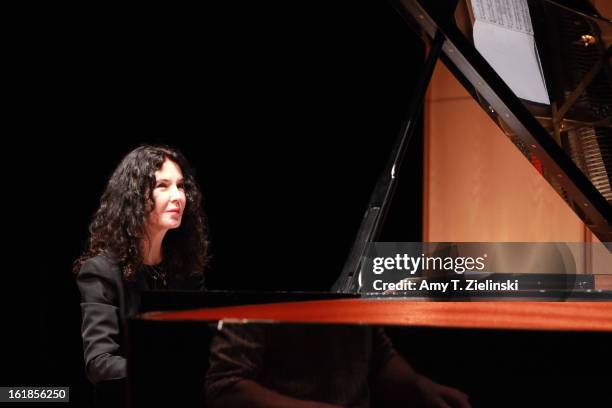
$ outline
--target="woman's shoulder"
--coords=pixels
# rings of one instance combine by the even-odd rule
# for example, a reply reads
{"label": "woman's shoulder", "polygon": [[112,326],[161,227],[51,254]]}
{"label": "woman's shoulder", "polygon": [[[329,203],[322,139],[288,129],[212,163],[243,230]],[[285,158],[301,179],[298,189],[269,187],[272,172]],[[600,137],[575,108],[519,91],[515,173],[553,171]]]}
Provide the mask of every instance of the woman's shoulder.
{"label": "woman's shoulder", "polygon": [[113,259],[112,257],[106,254],[99,254],[84,261],[79,272],[79,276],[88,275],[94,275],[102,278],[111,279],[121,279],[121,271],[117,263]]}
{"label": "woman's shoulder", "polygon": [[121,279],[121,271],[117,264],[110,258],[104,255],[96,255],[84,261],[76,277],[77,285],[81,294],[82,303],[97,303],[110,304],[116,306],[120,305],[120,296],[123,285]]}

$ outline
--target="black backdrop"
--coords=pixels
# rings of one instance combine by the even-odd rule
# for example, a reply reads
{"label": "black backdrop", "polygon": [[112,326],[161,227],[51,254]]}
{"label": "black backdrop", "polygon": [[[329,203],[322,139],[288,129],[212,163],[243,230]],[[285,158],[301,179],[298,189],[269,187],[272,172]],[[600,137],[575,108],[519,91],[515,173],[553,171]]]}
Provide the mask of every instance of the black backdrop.
{"label": "black backdrop", "polygon": [[[71,406],[86,406],[92,391],[85,378],[81,350],[79,295],[70,269],[85,240],[88,225],[108,176],[123,155],[140,143],[168,143],[181,149],[195,167],[204,195],[215,259],[208,273],[208,286],[213,289],[273,289],[326,290],[339,274],[375,182],[382,169],[405,112],[424,53],[415,35],[386,2],[379,0],[256,3],[242,0],[210,2],[196,9],[179,6],[88,6],[26,10],[22,24],[6,40],[17,52],[10,62],[20,72],[6,80],[19,89],[6,112],[17,111],[4,143],[3,196],[9,208],[1,219],[15,228],[4,232],[4,279],[22,278],[3,310],[18,319],[5,319],[1,385],[43,385],[71,386]],[[398,347],[418,369],[438,380],[467,390],[476,406],[610,406],[609,375],[597,377],[597,371],[610,366],[609,335],[507,331],[454,331],[439,329],[414,328],[401,332],[391,330]],[[396,199],[381,239],[389,241],[417,241],[421,239],[422,139],[417,138],[408,151]]]}
{"label": "black backdrop", "polygon": [[[25,71],[33,90],[28,101],[35,113],[24,122],[21,151],[27,156],[19,171],[24,174],[26,195],[32,216],[18,228],[24,237],[18,242],[30,266],[34,262],[40,283],[35,297],[39,307],[35,351],[24,357],[6,384],[70,385],[74,405],[84,405],[91,392],[84,375],[81,349],[79,296],[70,268],[85,242],[88,224],[110,174],[123,155],[141,143],[164,143],[180,148],[195,168],[204,195],[214,259],[207,277],[209,289],[254,289],[327,290],[338,275],[353,240],[371,192],[399,130],[423,57],[423,46],[388,3],[377,0],[328,2],[213,2],[203,8],[109,8],[53,11],[64,16],[44,26],[50,28],[30,39],[35,63]],[[400,189],[383,238],[390,241],[421,240],[421,139],[417,136],[406,159]]]}

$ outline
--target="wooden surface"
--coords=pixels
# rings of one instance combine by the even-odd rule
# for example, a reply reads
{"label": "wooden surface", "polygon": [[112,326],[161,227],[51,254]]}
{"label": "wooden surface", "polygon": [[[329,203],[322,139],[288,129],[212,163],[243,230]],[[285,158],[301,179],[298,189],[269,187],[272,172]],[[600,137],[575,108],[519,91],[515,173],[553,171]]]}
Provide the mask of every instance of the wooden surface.
{"label": "wooden surface", "polygon": [[264,321],[292,323],[356,324],[418,326],[449,328],[527,329],[532,330],[612,331],[612,302],[438,302],[395,300],[362,299],[332,300],[296,302],[228,307],[166,312],[147,312],[140,317],[149,320],[174,321],[210,321],[229,320]]}
{"label": "wooden surface", "polygon": [[[551,186],[496,125],[442,63],[438,62],[426,98],[424,114],[425,124],[424,149],[423,240],[433,242],[583,242],[587,233],[584,224]],[[578,267],[583,264],[577,259]]]}

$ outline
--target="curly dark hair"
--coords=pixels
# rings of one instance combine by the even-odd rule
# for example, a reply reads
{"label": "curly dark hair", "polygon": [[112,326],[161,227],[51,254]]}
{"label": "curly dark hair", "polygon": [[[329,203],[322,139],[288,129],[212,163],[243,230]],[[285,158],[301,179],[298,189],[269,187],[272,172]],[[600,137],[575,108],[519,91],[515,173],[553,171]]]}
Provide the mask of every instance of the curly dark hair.
{"label": "curly dark hair", "polygon": [[146,224],[148,216],[154,207],[153,191],[156,183],[155,172],[159,170],[167,159],[177,164],[183,172],[186,203],[180,226],[167,232],[162,243],[163,269],[169,275],[183,279],[202,274],[208,259],[208,243],[201,193],[195,180],[193,170],[181,152],[176,149],[166,146],[143,145],[128,153],[114,171],[100,200],[100,205],[89,227],[89,238],[82,254],[74,263],[73,272],[78,273],[82,265],[86,260],[101,254],[108,256],[121,267],[124,281],[134,281],[136,272],[143,266],[143,256],[141,252],[140,242],[146,235]]}

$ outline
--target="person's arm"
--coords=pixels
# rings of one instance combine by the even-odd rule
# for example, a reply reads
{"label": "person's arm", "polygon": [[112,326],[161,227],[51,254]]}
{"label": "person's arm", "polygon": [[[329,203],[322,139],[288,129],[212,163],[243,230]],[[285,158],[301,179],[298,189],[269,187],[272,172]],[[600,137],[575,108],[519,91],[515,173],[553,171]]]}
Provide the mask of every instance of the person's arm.
{"label": "person's arm", "polygon": [[266,332],[262,327],[238,324],[224,324],[221,330],[216,330],[211,342],[209,364],[205,382],[207,406],[215,408],[231,407],[300,408],[331,408],[340,406],[319,402],[299,399],[280,393],[262,385],[260,381],[264,360],[265,349],[267,345]]}
{"label": "person's arm", "polygon": [[385,400],[414,404],[419,403],[426,407],[437,408],[470,408],[467,395],[458,389],[438,384],[427,377],[415,371],[410,365],[393,347],[390,340],[382,328],[378,328],[374,330],[373,343],[373,358],[380,363],[375,374],[373,387],[377,394],[381,395]]}
{"label": "person's arm", "polygon": [[340,405],[334,405],[321,402],[301,400],[284,395],[264,387],[252,380],[241,380],[235,384],[230,388],[219,394],[217,398],[210,402],[212,407],[217,408],[231,407],[276,408],[340,408]]}
{"label": "person's arm", "polygon": [[395,401],[409,402],[413,403],[418,401],[427,407],[438,408],[470,408],[467,395],[461,391],[457,389],[436,383],[427,377],[416,372],[400,354],[395,354],[388,361],[382,369],[376,381],[376,387],[378,391],[388,399]]}
{"label": "person's arm", "polygon": [[77,282],[81,295],[82,325],[82,335],[87,377],[94,384],[104,381],[126,378],[126,359],[118,354],[120,347],[120,338],[119,303],[118,298],[119,290],[117,280],[113,275],[115,267],[102,257],[96,257],[85,262],[77,276]]}

